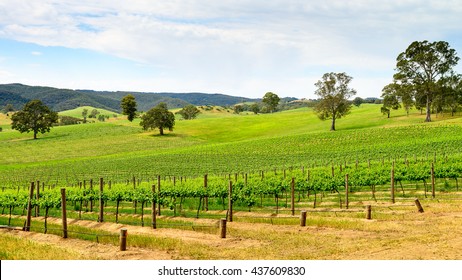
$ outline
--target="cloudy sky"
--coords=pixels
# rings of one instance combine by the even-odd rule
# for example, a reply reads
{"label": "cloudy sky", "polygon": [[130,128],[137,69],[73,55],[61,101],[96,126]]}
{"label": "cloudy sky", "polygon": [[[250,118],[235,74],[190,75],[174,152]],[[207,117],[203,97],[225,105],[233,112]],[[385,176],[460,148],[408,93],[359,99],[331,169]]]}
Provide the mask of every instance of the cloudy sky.
{"label": "cloudy sky", "polygon": [[[397,55],[415,40],[446,41],[462,56],[462,0],[390,0],[386,1],[346,0],[161,0],[131,0],[127,1],[105,0],[44,0],[40,1],[22,0],[0,0],[0,84],[17,82],[32,85],[44,85],[63,88],[80,89],[168,92],[191,92],[195,91],[251,97],[261,97],[270,90],[282,97],[314,98],[314,84],[325,72],[345,72],[353,77],[352,85],[361,97],[380,96],[382,87],[391,81]],[[455,69],[462,74],[462,66]]]}

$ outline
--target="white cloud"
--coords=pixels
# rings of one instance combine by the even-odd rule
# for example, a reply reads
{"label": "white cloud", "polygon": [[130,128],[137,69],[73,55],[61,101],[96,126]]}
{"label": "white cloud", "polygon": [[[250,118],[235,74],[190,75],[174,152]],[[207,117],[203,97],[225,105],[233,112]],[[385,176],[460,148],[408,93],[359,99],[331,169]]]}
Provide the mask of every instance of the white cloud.
{"label": "white cloud", "polygon": [[327,71],[350,71],[364,75],[363,83],[375,83],[375,77],[367,77],[392,72],[397,54],[402,51],[414,40],[449,40],[448,34],[460,34],[460,17],[462,6],[461,1],[418,1],[414,0],[372,1],[360,0],[306,1],[196,0],[153,1],[149,0],[121,1],[104,0],[98,1],[83,0],[75,1],[68,0],[54,1],[4,0],[0,5],[0,37],[39,44],[45,46],[58,46],[88,49],[154,66],[157,74],[152,78],[165,85],[165,90],[176,90],[180,81],[184,89],[216,88],[216,91],[236,90],[238,94],[265,90],[266,84],[293,92],[301,92],[306,85],[300,82],[309,76],[320,77]]}

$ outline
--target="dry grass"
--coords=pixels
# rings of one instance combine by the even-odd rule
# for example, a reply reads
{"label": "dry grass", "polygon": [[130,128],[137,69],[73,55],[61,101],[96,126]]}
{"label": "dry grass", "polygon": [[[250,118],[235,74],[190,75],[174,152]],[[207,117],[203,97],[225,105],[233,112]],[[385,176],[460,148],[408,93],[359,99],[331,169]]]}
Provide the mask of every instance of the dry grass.
{"label": "dry grass", "polygon": [[[118,246],[111,245],[104,253],[93,252],[90,258],[141,259],[240,259],[245,260],[272,259],[348,260],[383,259],[388,260],[399,259],[424,260],[443,259],[462,259],[462,204],[456,200],[441,202],[429,199],[422,201],[425,213],[418,213],[415,207],[410,207],[409,203],[395,204],[377,204],[373,206],[373,220],[366,220],[362,213],[336,213],[308,212],[307,227],[301,227],[296,223],[281,225],[272,225],[263,219],[257,223],[239,221],[240,213],[236,213],[237,221],[228,224],[228,238],[222,239],[216,234],[174,229],[161,229],[153,230],[147,227],[128,226],[130,255],[115,255]],[[45,249],[50,240],[37,240],[38,244],[20,240],[2,250],[8,254],[18,251],[16,247]],[[74,224],[116,233],[123,226],[110,223],[99,224],[95,222],[83,221],[73,221]],[[32,259],[43,258],[40,254],[31,252],[21,256],[7,255],[2,252],[4,258],[21,258]],[[55,254],[44,258],[65,259],[76,256]],[[79,242],[65,248],[83,251]],[[250,219],[249,214],[242,215],[242,219]],[[63,247],[63,242],[53,244]]]}

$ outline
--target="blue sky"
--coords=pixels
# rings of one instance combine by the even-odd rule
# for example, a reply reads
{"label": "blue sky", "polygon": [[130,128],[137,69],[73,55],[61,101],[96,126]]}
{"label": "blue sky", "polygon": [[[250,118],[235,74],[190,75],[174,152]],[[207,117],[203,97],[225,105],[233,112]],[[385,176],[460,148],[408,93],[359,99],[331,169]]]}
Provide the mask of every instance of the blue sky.
{"label": "blue sky", "polygon": [[[0,5],[0,83],[19,83],[77,89],[165,92],[208,92],[250,97],[261,97],[269,90],[283,97],[314,98],[314,84],[325,72],[345,72],[353,77],[352,85],[361,97],[380,96],[382,87],[391,82],[397,55],[415,40],[446,41],[462,56],[462,1],[400,0],[381,1],[351,0],[312,1],[278,0],[171,0],[167,1],[147,0],[113,1],[65,0],[59,1],[1,0]],[[462,74],[460,65],[455,69]]]}

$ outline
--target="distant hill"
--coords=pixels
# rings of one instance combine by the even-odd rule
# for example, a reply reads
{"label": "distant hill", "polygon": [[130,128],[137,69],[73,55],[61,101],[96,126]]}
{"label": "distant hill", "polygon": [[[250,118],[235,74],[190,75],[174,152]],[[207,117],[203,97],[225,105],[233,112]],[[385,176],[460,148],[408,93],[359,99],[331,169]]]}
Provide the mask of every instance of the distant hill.
{"label": "distant hill", "polygon": [[198,105],[230,106],[242,102],[250,102],[259,100],[221,94],[193,93],[165,93],[143,92],[128,92],[118,91],[114,92],[108,91],[79,90],[61,89],[51,87],[31,86],[16,83],[14,84],[4,84],[0,85],[0,109],[8,104],[12,104],[15,109],[20,109],[27,102],[34,99],[39,99],[56,111],[70,110],[82,106],[90,106],[105,109],[116,112],[120,112],[120,101],[122,97],[130,93],[135,96],[138,106],[138,111],[146,111],[161,102],[166,102],[169,108],[179,108],[189,104]]}

